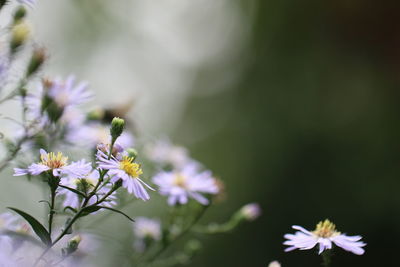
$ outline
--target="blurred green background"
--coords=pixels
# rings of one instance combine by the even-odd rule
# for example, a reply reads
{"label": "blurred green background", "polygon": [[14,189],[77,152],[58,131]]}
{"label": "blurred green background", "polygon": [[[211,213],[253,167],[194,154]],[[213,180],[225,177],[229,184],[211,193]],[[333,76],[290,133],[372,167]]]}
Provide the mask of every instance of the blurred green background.
{"label": "blurred green background", "polygon": [[203,251],[190,266],[266,266],[271,260],[278,260],[285,266],[319,266],[320,258],[313,251],[284,253],[283,235],[291,231],[291,225],[297,224],[313,230],[318,221],[328,218],[336,223],[339,230],[350,235],[361,234],[367,244],[365,255],[359,257],[336,249],[332,266],[398,266],[397,258],[400,234],[400,202],[399,135],[400,35],[399,4],[395,1],[347,1],[229,0],[96,1],[82,0],[68,1],[41,0],[31,13],[36,30],[36,40],[48,46],[52,54],[50,72],[64,75],[73,72],[88,80],[98,95],[96,104],[111,105],[132,97],[137,103],[129,116],[137,122],[142,138],[168,133],[176,143],[188,146],[194,158],[202,162],[226,183],[227,199],[210,210],[206,219],[222,221],[242,205],[249,202],[260,202],[264,214],[254,223],[244,225],[232,234],[206,237]]}

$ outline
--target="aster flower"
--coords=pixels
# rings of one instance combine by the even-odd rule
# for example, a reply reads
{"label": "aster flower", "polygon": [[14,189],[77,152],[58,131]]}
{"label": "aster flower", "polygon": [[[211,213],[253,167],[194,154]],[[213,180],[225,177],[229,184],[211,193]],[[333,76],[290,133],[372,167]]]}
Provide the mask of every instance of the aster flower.
{"label": "aster flower", "polygon": [[167,138],[163,138],[156,141],[157,142],[146,144],[144,151],[147,157],[152,161],[158,164],[163,165],[169,165],[176,169],[180,169],[194,160],[189,157],[189,154],[186,148],[179,146],[173,145]]}
{"label": "aster flower", "polygon": [[40,156],[41,162],[32,164],[26,169],[14,168],[14,176],[20,176],[29,174],[34,176],[39,175],[44,172],[51,171],[52,174],[57,177],[67,176],[72,177],[83,177],[90,172],[91,168],[91,163],[87,163],[84,159],[77,162],[73,162],[70,164],[68,164],[68,158],[66,157],[60,152],[56,154],[52,152],[48,153],[43,149],[40,149]]}
{"label": "aster flower", "polygon": [[74,110],[77,106],[90,100],[93,94],[87,90],[87,82],[82,82],[75,85],[75,77],[71,75],[64,81],[59,78],[52,80],[43,80],[39,85],[37,92],[27,96],[26,100],[29,110],[29,114],[33,119],[38,120],[43,123],[47,123],[49,120],[49,115],[44,113],[44,112],[52,102],[54,105],[51,112],[61,113],[57,116],[68,122],[76,120],[75,115],[78,113]]}
{"label": "aster flower", "polygon": [[137,250],[142,251],[144,250],[146,241],[152,240],[156,240],[156,241],[161,239],[161,225],[159,220],[151,219],[143,217],[139,217],[135,219],[135,224],[134,222],[133,227],[134,233],[136,237],[135,244],[134,244]]}
{"label": "aster flower", "polygon": [[135,162],[133,157],[126,156],[116,157],[112,155],[109,160],[107,155],[102,151],[98,150],[97,156],[98,160],[98,164],[101,169],[108,170],[107,174],[111,177],[110,181],[114,183],[122,179],[122,186],[127,189],[128,193],[133,193],[136,197],[141,199],[145,201],[150,199],[149,195],[144,187],[144,186],[151,190],[155,190],[138,177],[143,173],[143,172],[139,164]]}
{"label": "aster flower", "polygon": [[[96,169],[83,178],[75,178],[65,179],[60,183],[63,185],[87,193],[93,189],[97,183],[99,178],[99,173]],[[82,201],[82,198],[77,194],[69,190],[64,188],[59,188],[59,195],[64,195],[64,206],[69,206],[73,208],[79,208]],[[92,196],[89,200],[88,205],[94,204],[97,200],[103,196],[111,190],[111,184],[108,184],[101,187],[97,192],[98,197]],[[116,205],[116,192],[113,192],[103,203],[102,201],[102,206],[109,207]]]}
{"label": "aster flower", "polygon": [[284,250],[287,252],[296,249],[304,250],[311,249],[318,244],[319,246],[319,255],[325,250],[332,249],[333,246],[332,243],[340,247],[357,255],[361,255],[365,252],[363,248],[366,244],[364,242],[360,241],[362,237],[360,236],[348,236],[337,231],[335,225],[328,220],[318,223],[315,230],[311,232],[307,230],[300,226],[295,225],[291,227],[298,231],[294,234],[287,234],[284,236],[287,240],[283,244],[290,246]]}
{"label": "aster flower", "polygon": [[153,179],[154,183],[159,186],[160,194],[168,196],[168,205],[174,205],[177,203],[182,204],[186,204],[189,198],[192,198],[204,205],[208,205],[209,200],[199,193],[213,194],[217,194],[219,190],[217,185],[210,171],[198,172],[198,164],[187,164],[182,170],[178,171],[162,172],[156,175]]}

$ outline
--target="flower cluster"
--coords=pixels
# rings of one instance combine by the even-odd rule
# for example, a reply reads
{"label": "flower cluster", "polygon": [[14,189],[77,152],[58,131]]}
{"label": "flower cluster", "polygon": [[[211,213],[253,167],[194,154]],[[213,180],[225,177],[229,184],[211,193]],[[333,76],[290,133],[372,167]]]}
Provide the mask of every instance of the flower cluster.
{"label": "flower cluster", "polygon": [[[166,137],[147,143],[131,132],[137,125],[126,119],[129,108],[119,109],[100,108],[84,109],[94,95],[89,89],[87,82],[78,82],[73,74],[65,78],[49,78],[43,75],[42,68],[48,57],[46,50],[33,44],[30,28],[26,22],[27,6],[33,7],[36,0],[17,0],[21,5],[16,7],[8,26],[2,29],[0,60],[0,104],[10,100],[20,101],[21,120],[15,119],[19,128],[14,134],[4,138],[5,156],[0,162],[0,172],[15,160],[14,177],[28,176],[27,180],[41,185],[48,198],[40,201],[46,205],[46,223],[32,215],[17,208],[9,207],[12,213],[0,213],[0,266],[92,266],[94,264],[80,261],[87,254],[96,254],[93,249],[110,243],[100,242],[101,234],[96,235],[87,231],[95,229],[111,214],[121,215],[132,222],[132,234],[127,234],[126,238],[133,237],[129,251],[130,256],[117,260],[120,266],[168,266],[188,264],[202,246],[197,236],[231,232],[243,223],[253,221],[262,215],[261,206],[256,203],[245,204],[224,222],[203,222],[202,217],[211,205],[216,205],[221,198],[224,186],[204,165],[190,156],[188,149],[174,144]],[[309,231],[299,226],[293,226],[297,233],[285,235],[286,251],[318,248],[318,253],[326,257],[326,252],[337,246],[358,255],[363,255],[365,245],[360,236],[348,236],[337,231],[334,224],[326,220],[317,224],[315,231]],[[130,214],[138,215],[141,210],[150,213],[161,211],[156,215],[151,215],[152,219],[140,216],[133,219]],[[18,62],[24,66],[18,66],[19,74],[15,76],[13,67]],[[131,209],[138,201],[145,209]],[[281,263],[274,261],[268,265],[278,267]],[[0,11],[4,6],[7,1],[0,1]],[[179,246],[178,240],[185,240],[183,247]],[[176,248],[177,252],[168,252],[170,247]],[[109,226],[110,231],[119,231]]]}

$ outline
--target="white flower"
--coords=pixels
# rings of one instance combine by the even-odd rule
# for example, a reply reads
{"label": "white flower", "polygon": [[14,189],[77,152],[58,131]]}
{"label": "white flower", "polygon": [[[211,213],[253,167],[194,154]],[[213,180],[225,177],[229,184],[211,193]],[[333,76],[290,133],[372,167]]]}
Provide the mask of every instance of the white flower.
{"label": "white flower", "polygon": [[267,266],[270,267],[281,267],[281,264],[277,261],[273,261]]}
{"label": "white flower", "polygon": [[142,251],[145,249],[145,240],[155,240],[157,241],[161,239],[161,225],[159,220],[151,219],[143,217],[138,217],[133,224],[133,230],[136,238],[135,240],[135,244],[134,244],[137,250]]}
{"label": "white flower", "polygon": [[198,172],[198,164],[188,164],[180,171],[162,172],[156,175],[153,179],[154,183],[159,186],[160,194],[168,196],[168,205],[174,205],[177,203],[182,204],[186,204],[189,198],[193,198],[203,205],[207,205],[210,201],[199,193],[217,194],[219,190],[217,185],[210,171]]}
{"label": "white flower", "polygon": [[340,247],[357,255],[361,255],[365,252],[363,248],[366,244],[364,242],[360,241],[362,237],[360,236],[348,236],[339,232],[335,230],[335,225],[328,220],[324,220],[326,221],[318,223],[315,230],[311,232],[303,228],[304,227],[294,225],[292,228],[299,231],[294,234],[286,234],[284,237],[288,240],[284,242],[284,245],[290,246],[284,250],[287,252],[296,249],[304,250],[311,249],[318,244],[319,246],[319,254],[328,249],[332,249],[332,243]]}
{"label": "white flower", "polygon": [[189,154],[186,148],[179,146],[173,145],[168,139],[164,138],[165,139],[160,139],[153,143],[146,144],[144,151],[147,157],[151,160],[159,164],[164,165],[171,165],[175,169],[179,169],[183,167],[193,160],[189,156]]}
{"label": "white flower", "polygon": [[144,238],[149,237],[155,240],[159,240],[161,237],[161,225],[159,220],[151,219],[143,217],[138,217],[133,224],[133,226],[134,232],[136,237],[140,238]]}

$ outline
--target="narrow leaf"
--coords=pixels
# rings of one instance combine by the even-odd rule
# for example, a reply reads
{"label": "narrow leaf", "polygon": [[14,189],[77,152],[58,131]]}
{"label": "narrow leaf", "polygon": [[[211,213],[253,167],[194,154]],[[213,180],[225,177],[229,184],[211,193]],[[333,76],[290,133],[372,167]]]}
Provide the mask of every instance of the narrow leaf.
{"label": "narrow leaf", "polygon": [[120,214],[124,216],[130,220],[130,221],[134,222],[134,220],[129,216],[123,212],[119,210],[114,209],[109,207],[101,206],[102,209],[106,209]]}
{"label": "narrow leaf", "polygon": [[18,209],[10,207],[7,208],[17,213],[27,221],[31,226],[33,230],[38,236],[44,244],[49,245],[52,243],[50,235],[43,225],[33,217],[30,215]]}
{"label": "narrow leaf", "polygon": [[84,208],[83,207],[80,217],[86,216],[101,209],[101,207],[99,206],[88,206]]}
{"label": "narrow leaf", "polygon": [[75,193],[85,198],[86,198],[86,194],[85,194],[82,192],[70,187],[65,186],[60,184],[59,186]]}
{"label": "narrow leaf", "polygon": [[76,212],[78,211],[70,206],[66,206],[64,209],[64,213],[66,210],[70,210],[74,212],[74,213],[78,213]]}

